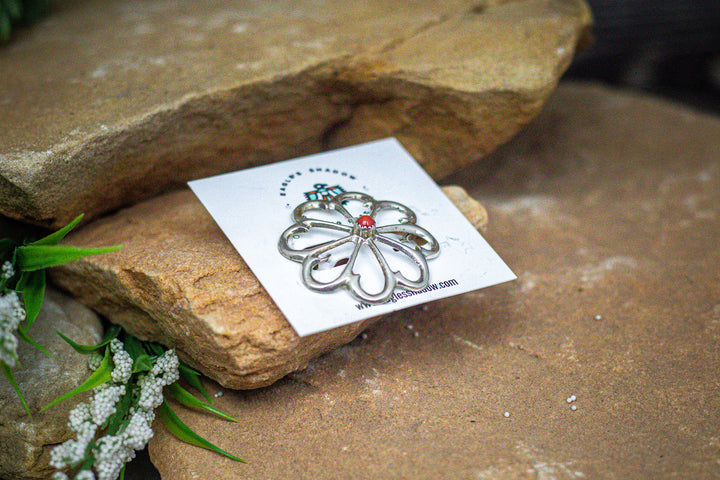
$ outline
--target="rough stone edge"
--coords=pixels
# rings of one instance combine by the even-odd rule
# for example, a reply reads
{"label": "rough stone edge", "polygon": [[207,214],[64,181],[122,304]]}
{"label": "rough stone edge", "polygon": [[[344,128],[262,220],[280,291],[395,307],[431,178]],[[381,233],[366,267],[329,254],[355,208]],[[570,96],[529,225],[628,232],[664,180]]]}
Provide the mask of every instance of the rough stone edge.
{"label": "rough stone edge", "polygon": [[[141,272],[97,265],[89,258],[51,269],[51,279],[61,289],[73,283],[71,294],[139,338],[159,342],[177,349],[178,355],[189,364],[225,387],[235,389],[251,389],[269,385],[293,371],[304,369],[311,360],[322,354],[348,343],[369,326],[382,317],[377,317],[339,327],[330,331],[302,337],[297,335],[262,286],[258,287],[254,310],[265,313],[281,320],[281,324],[272,326],[272,330],[263,333],[261,343],[251,334],[242,339],[245,343],[225,346],[228,352],[225,360],[218,363],[200,363],[187,354],[182,348],[189,342],[197,343],[204,336],[218,338],[218,334],[208,322],[189,321],[198,328],[194,339],[189,338],[180,327],[184,322],[166,322],[160,327],[156,315],[165,317],[169,314],[174,316],[197,315],[178,303],[183,301],[178,291],[180,287],[171,280],[158,277],[149,279]],[[474,212],[471,223],[477,228],[482,228],[487,222],[486,212],[480,203],[470,197],[461,187],[450,186],[441,188],[463,214]],[[143,305],[129,298],[112,299],[127,288],[123,285],[137,282],[146,285],[147,298]],[[231,370],[226,366],[233,362],[234,355],[245,354],[244,372],[239,374],[237,364]],[[134,320],[138,315],[150,318],[141,326]],[[81,277],[83,281],[79,283],[73,280]]]}
{"label": "rough stone edge", "polygon": [[[42,157],[50,157],[43,170],[30,178],[22,170],[7,170],[0,179],[0,198],[16,199],[4,208],[3,214],[30,223],[57,228],[69,222],[78,211],[86,212],[85,221],[128,204],[127,197],[137,201],[171,189],[191,179],[326,150],[343,126],[348,125],[359,104],[385,104],[388,94],[406,92],[410,89],[429,89],[433,79],[412,78],[407,72],[395,72],[363,82],[361,73],[366,73],[368,59],[356,63],[345,57],[324,62],[305,70],[185,98],[158,108],[127,123],[119,131],[92,136],[86,141],[58,145],[49,152],[25,152],[37,161]],[[287,95],[276,105],[286,105],[299,97],[316,108],[320,103],[326,109],[314,131],[304,122],[303,138],[276,139],[276,143],[287,146],[279,152],[225,144],[236,139],[262,137],[266,128],[240,135],[246,117],[218,115],[217,106],[233,112],[233,98],[260,98],[266,105],[267,95],[273,96],[279,84]],[[523,113],[508,130],[507,118],[494,120],[503,123],[506,134],[493,137],[493,129],[484,129],[481,137],[473,136],[476,140],[485,139],[471,150],[452,156],[461,160],[454,162],[445,156],[439,168],[428,168],[430,175],[437,179],[450,174],[454,170],[489,153],[510,138],[536,115],[557,83],[552,81],[539,92],[520,92],[519,98],[508,102],[508,91],[466,92],[444,89],[451,101],[466,105],[471,113],[478,102],[472,95],[490,95],[493,102]],[[582,2],[564,0],[557,8],[576,8],[578,20],[570,50],[556,68],[561,71],[567,68],[578,46],[582,48],[589,42],[592,17],[589,8]],[[137,173],[119,189],[107,189],[104,197],[92,200],[90,194],[77,196],[77,192],[96,192],[88,186],[99,184],[112,185],[119,165],[118,157],[133,158]],[[149,171],[161,169],[164,161],[178,162],[171,170],[189,172],[156,185],[149,185],[140,181]],[[212,169],[202,168],[205,158],[226,155],[228,151],[245,153],[239,158]],[[28,198],[31,208],[23,208],[19,200],[31,185],[45,185],[43,198]],[[420,163],[427,166],[434,153],[411,147],[414,142],[406,142]],[[77,182],[52,182],[58,169],[78,169],[69,176]],[[411,39],[411,35],[382,47],[384,53]],[[348,88],[366,92],[359,100],[346,94]],[[197,141],[203,138],[202,128],[210,128],[212,141]],[[10,163],[18,154],[0,155],[0,161]],[[397,137],[402,141],[413,136],[400,133]],[[225,129],[211,130],[219,123],[225,123]],[[434,23],[421,30],[436,28],[440,23]],[[444,91],[433,84],[433,92]],[[367,93],[377,91],[368,100]],[[145,148],[149,142],[153,144],[153,149]],[[442,145],[442,138],[432,143]],[[85,171],[92,164],[94,172]],[[298,92],[296,85],[307,89]],[[287,110],[279,108],[273,115]]]}

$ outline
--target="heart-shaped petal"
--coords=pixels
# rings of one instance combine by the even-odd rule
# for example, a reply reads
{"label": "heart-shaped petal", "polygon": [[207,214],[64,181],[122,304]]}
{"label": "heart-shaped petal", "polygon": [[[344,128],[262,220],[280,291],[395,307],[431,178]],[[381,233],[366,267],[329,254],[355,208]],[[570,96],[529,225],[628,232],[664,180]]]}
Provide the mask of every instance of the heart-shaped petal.
{"label": "heart-shaped petal", "polygon": [[[283,232],[278,243],[279,250],[288,259],[302,263],[302,278],[307,288],[319,292],[331,292],[341,288],[346,289],[357,300],[375,304],[387,302],[396,286],[415,291],[424,289],[429,283],[429,269],[426,261],[439,255],[439,243],[428,231],[416,225],[417,217],[411,209],[399,203],[390,201],[377,201],[367,194],[356,192],[345,192],[329,200],[312,200],[299,205],[293,212],[294,224]],[[385,255],[398,255],[401,261],[417,270],[417,279],[411,279],[399,270],[392,269]],[[369,276],[376,277],[382,285],[378,292],[371,292],[365,285]]]}

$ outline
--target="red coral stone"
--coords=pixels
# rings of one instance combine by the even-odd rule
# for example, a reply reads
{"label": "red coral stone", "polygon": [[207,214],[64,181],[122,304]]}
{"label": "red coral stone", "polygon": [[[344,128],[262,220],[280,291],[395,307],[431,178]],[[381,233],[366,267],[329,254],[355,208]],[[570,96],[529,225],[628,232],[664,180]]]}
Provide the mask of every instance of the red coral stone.
{"label": "red coral stone", "polygon": [[362,215],[364,216],[360,216],[357,220],[357,224],[362,228],[369,228],[375,225],[375,221],[372,217],[367,215]]}

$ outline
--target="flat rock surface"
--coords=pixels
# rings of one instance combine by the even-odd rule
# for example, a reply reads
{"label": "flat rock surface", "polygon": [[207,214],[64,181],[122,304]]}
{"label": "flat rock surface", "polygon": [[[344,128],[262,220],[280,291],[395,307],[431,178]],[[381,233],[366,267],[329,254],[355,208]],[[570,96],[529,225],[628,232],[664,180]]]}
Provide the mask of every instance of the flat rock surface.
{"label": "flat rock surface", "polygon": [[535,116],[579,46],[587,41],[591,17],[584,0],[451,0],[446,2],[389,0],[358,3],[343,1],[200,1],[90,0],[81,2],[54,2],[55,13],[0,50],[0,132],[0,214],[56,228],[85,211],[87,221],[103,212],[134,203],[195,178],[395,135],[436,179],[498,147]]}
{"label": "flat rock surface", "polygon": [[488,175],[471,167],[455,178],[487,206],[491,224],[486,236],[519,276],[517,281],[395,314],[366,330],[367,335],[312,362],[308,369],[259,391],[225,392],[215,403],[241,420],[237,425],[196,413],[183,410],[180,415],[194,430],[250,462],[242,465],[179,442],[160,427],[150,446],[150,456],[165,480],[213,479],[402,479],[581,479],[718,478],[720,474],[720,354],[717,347],[720,339],[720,248],[720,121],[661,101],[593,86],[567,85],[559,89],[538,121],[494,156],[498,167]]}
{"label": "flat rock surface", "polygon": [[[354,339],[372,320],[345,326],[300,338],[295,332],[244,261],[194,194],[187,189],[157,197],[90,224],[68,236],[66,243],[77,246],[125,245],[115,253],[90,257],[53,269],[52,278],[55,283],[139,338],[154,340],[178,349],[180,355],[206,375],[231,388],[255,388],[268,385],[291,372],[304,368],[310,360]],[[488,219],[484,208],[459,187],[445,187],[448,196],[478,229],[483,227]]]}
{"label": "flat rock surface", "polygon": [[29,419],[12,387],[4,377],[0,378],[0,478],[8,480],[38,478],[47,478],[53,470],[48,465],[51,447],[70,438],[72,433],[67,425],[69,411],[82,399],[81,395],[63,402],[40,414],[39,409],[61,395],[79,386],[92,373],[87,367],[87,356],[77,353],[56,334],[56,329],[81,344],[96,344],[102,336],[103,328],[96,314],[70,298],[53,290],[48,289],[40,314],[28,333],[54,356],[47,356],[25,342],[21,342],[17,352],[21,363],[12,370],[33,415]]}

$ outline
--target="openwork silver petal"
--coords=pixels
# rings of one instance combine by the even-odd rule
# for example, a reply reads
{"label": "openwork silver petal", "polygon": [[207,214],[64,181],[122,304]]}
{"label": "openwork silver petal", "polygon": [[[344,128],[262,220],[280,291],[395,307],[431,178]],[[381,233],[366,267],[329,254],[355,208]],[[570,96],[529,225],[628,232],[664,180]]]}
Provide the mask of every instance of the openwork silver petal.
{"label": "openwork silver petal", "polygon": [[[329,200],[313,200],[302,203],[293,212],[294,224],[283,232],[278,243],[279,252],[288,259],[302,264],[302,280],[310,290],[318,292],[332,292],[344,288],[356,299],[364,303],[379,304],[388,301],[397,286],[417,292],[427,287],[430,275],[427,260],[437,257],[440,251],[439,244],[430,232],[416,225],[417,217],[411,209],[399,203],[390,201],[377,201],[371,196],[358,192],[345,192]],[[376,293],[369,292],[361,286],[359,274],[354,271],[362,247],[368,247],[378,264],[384,279],[383,289]],[[320,281],[312,273],[323,264],[329,261],[333,249],[349,246],[353,249],[341,272],[331,281]],[[410,280],[401,273],[392,269],[380,248],[381,244],[387,247],[384,251],[405,256],[416,266],[420,273],[416,280]],[[337,239],[329,240],[303,248],[292,248],[292,240],[314,229],[337,235]],[[374,221],[384,211],[395,211],[400,213],[400,223],[378,226]],[[335,211],[343,217],[348,223],[334,222],[313,218],[308,214],[323,211]],[[365,207],[368,214],[356,217],[343,206],[349,201],[360,201]]]}

